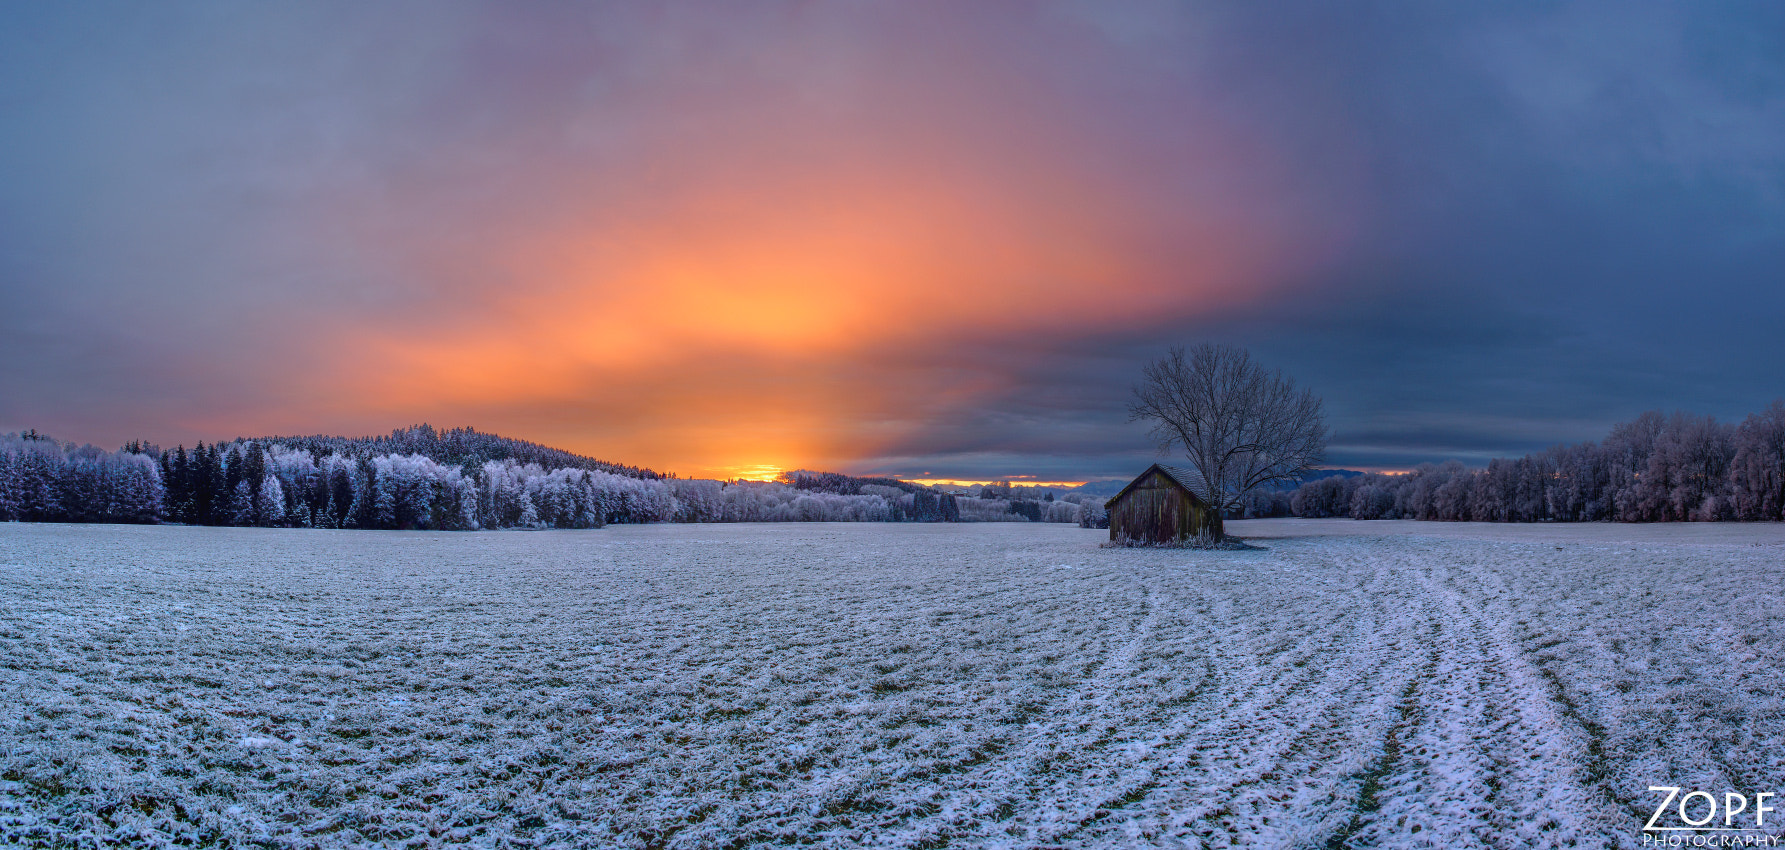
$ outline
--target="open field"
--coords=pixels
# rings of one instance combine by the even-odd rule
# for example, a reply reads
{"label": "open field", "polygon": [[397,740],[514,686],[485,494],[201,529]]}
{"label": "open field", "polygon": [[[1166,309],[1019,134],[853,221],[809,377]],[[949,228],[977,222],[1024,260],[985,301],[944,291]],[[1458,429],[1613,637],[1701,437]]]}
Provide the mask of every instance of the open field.
{"label": "open field", "polygon": [[417,533],[0,524],[0,845],[197,842],[279,847],[400,845],[733,847],[785,843],[903,847],[1304,846],[1637,847],[1661,784],[1723,792],[1785,791],[1785,528],[1776,525],[1510,526],[1278,520],[1232,524],[1266,551],[1101,550],[1102,532],[1041,525],[622,526],[589,532]]}

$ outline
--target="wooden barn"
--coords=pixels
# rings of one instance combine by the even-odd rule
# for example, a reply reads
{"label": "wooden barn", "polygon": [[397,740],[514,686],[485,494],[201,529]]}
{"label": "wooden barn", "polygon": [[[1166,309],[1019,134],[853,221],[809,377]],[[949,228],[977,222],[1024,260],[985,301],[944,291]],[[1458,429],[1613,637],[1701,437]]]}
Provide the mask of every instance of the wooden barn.
{"label": "wooden barn", "polygon": [[1111,541],[1146,543],[1173,543],[1203,536],[1219,538],[1224,534],[1221,516],[1211,505],[1210,491],[1202,476],[1192,469],[1162,464],[1154,464],[1107,502]]}

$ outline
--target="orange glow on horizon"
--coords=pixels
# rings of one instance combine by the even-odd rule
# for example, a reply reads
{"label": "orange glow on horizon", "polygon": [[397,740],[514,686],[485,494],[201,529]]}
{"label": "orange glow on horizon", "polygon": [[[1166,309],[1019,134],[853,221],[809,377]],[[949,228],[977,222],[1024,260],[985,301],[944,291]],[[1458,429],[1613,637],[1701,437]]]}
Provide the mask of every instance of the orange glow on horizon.
{"label": "orange glow on horizon", "polygon": [[[609,460],[702,478],[769,478],[783,469],[845,470],[879,457],[899,457],[934,424],[977,410],[1021,380],[1014,359],[985,356],[1002,342],[1053,339],[1061,344],[1131,326],[1212,316],[1271,297],[1323,248],[1277,208],[1248,206],[1267,189],[1289,185],[1270,145],[1212,112],[1168,140],[1149,134],[1116,144],[1097,125],[1046,108],[1048,90],[1012,98],[1023,77],[972,91],[958,73],[908,68],[901,58],[879,88],[827,102],[779,77],[743,77],[716,89],[699,66],[649,75],[597,119],[572,115],[537,137],[526,128],[450,156],[503,163],[502,180],[462,189],[439,167],[392,179],[318,223],[352,255],[373,257],[392,279],[423,282],[367,309],[334,315],[327,346],[287,372],[289,404],[309,421],[464,423]],[[1161,183],[1157,174],[1191,168],[1222,179]],[[290,412],[256,411],[254,417],[292,422]],[[935,85],[907,90],[914,73]],[[1228,185],[1233,174],[1259,175],[1255,181]]]}
{"label": "orange glow on horizon", "polygon": [[721,480],[761,481],[765,482],[774,481],[785,470],[779,466],[762,464],[764,465],[751,465],[736,467],[729,467],[725,469],[726,474]]}
{"label": "orange glow on horizon", "polygon": [[1013,488],[1028,487],[1061,488],[1075,488],[1088,482],[1082,481],[1036,481],[1001,479],[981,480],[937,479],[908,479],[901,480],[929,487],[943,486],[948,487],[980,487],[1008,482]]}
{"label": "orange glow on horizon", "polygon": [[822,222],[790,219],[770,208],[752,216],[740,200],[738,218],[710,231],[675,221],[633,225],[622,249],[595,252],[574,230],[493,242],[479,263],[510,282],[499,304],[405,332],[401,326],[358,335],[340,350],[346,361],[326,370],[330,398],[344,410],[381,412],[398,420],[466,421],[464,410],[560,409],[581,411],[577,427],[521,425],[480,415],[473,420],[617,462],[734,478],[735,457],[769,447],[785,460],[778,468],[845,469],[909,432],[908,423],[964,409],[1005,388],[1007,377],[969,362],[951,363],[949,350],[959,338],[1069,339],[1161,315],[1216,311],[1261,297],[1270,287],[1226,285],[1227,280],[1261,280],[1266,241],[1240,233],[1210,234],[1166,274],[1140,259],[1149,251],[1119,239],[1072,237],[1097,231],[1090,211],[1026,214],[1003,200],[933,197],[879,185],[853,210]]}

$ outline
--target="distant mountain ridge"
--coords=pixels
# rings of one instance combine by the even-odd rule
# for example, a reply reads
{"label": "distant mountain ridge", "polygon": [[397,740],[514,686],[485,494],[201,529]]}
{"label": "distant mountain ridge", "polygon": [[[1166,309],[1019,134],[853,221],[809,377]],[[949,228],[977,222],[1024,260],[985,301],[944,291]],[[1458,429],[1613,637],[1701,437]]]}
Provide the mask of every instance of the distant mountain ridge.
{"label": "distant mountain ridge", "polygon": [[1107,480],[1109,481],[1088,482],[1071,489],[1075,492],[1098,496],[1113,497],[1129,482],[1122,480]]}
{"label": "distant mountain ridge", "polygon": [[[1361,471],[1342,469],[1322,469],[1312,471],[1293,484],[1280,484],[1273,488],[1282,491],[1293,491],[1305,483],[1333,477],[1348,479],[1364,475]],[[1128,484],[1128,480],[1110,480],[1097,482],[1088,482],[1072,489],[1073,492],[1112,497]]]}
{"label": "distant mountain ridge", "polygon": [[547,469],[570,468],[603,472],[641,479],[657,480],[667,477],[651,469],[610,462],[527,441],[478,431],[470,427],[441,430],[424,423],[394,430],[387,436],[348,437],[323,435],[238,438],[236,442],[274,443],[309,451],[318,458],[331,454],[356,457],[383,455],[421,455],[443,465],[459,465],[469,469],[480,467],[487,461],[512,460],[522,464],[533,463]]}
{"label": "distant mountain ridge", "polygon": [[1365,472],[1345,469],[1322,469],[1313,471],[1303,476],[1296,485],[1281,484],[1278,489],[1289,491],[1297,490],[1300,485],[1329,478],[1350,479],[1365,475]]}

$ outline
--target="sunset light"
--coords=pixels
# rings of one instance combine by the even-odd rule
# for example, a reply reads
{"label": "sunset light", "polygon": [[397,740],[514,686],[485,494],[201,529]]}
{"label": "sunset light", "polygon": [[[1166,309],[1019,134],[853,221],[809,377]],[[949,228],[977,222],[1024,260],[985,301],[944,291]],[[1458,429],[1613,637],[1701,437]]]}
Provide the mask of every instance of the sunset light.
{"label": "sunset light", "polygon": [[975,488],[1006,483],[1016,487],[1060,488],[1069,489],[1084,485],[1085,481],[1040,481],[1018,480],[969,480],[922,478],[907,478],[907,482],[933,487],[964,488]]}
{"label": "sunset light", "polygon": [[[143,7],[101,42],[47,8],[10,20],[0,230],[0,352],[19,367],[0,377],[0,429],[36,427],[108,447],[145,435],[168,445],[256,434],[378,434],[419,421],[509,434],[628,464],[709,477],[756,465],[971,482],[1023,475],[1048,483],[1121,478],[1153,460],[1152,445],[1123,410],[1137,364],[1185,341],[1241,341],[1331,399],[1337,441],[1329,465],[1395,471],[1455,457],[1470,463],[1595,435],[1650,404],[1641,387],[1676,387],[1675,405],[1733,415],[1765,405],[1781,365],[1737,388],[1719,385],[1720,367],[1769,342],[1761,323],[1718,322],[1709,303],[1767,317],[1782,308],[1763,246],[1776,243],[1769,100],[1713,95],[1741,63],[1699,62],[1663,12],[1632,15],[1604,47],[1608,55],[1663,55],[1656,65],[1603,67],[1597,55],[1527,62],[1554,47],[1521,28],[1478,30],[1440,11],[1399,22],[1323,8],[1276,16],[1195,4],[997,6],[812,4],[766,10],[522,5],[469,6],[421,21],[398,8],[355,11],[354,38],[323,8],[268,8],[176,26]],[[1686,279],[1713,289],[1705,299],[1655,311]],[[1436,65],[1374,49],[1428,44]],[[1415,63],[1432,86],[1401,85],[1396,63]],[[1670,127],[1653,145],[1616,127]],[[1568,311],[1617,301],[1573,326]],[[1679,337],[1665,354],[1635,341]]]}
{"label": "sunset light", "polygon": [[759,481],[773,481],[784,471],[782,467],[771,465],[751,465],[753,466],[731,467],[725,469],[728,478],[736,480]]}
{"label": "sunset light", "polygon": [[994,848],[1775,846],[1785,834],[1785,702],[1785,285],[1785,3],[1385,3],[1354,0],[569,0],[9,2],[0,21],[0,792],[0,847]]}

